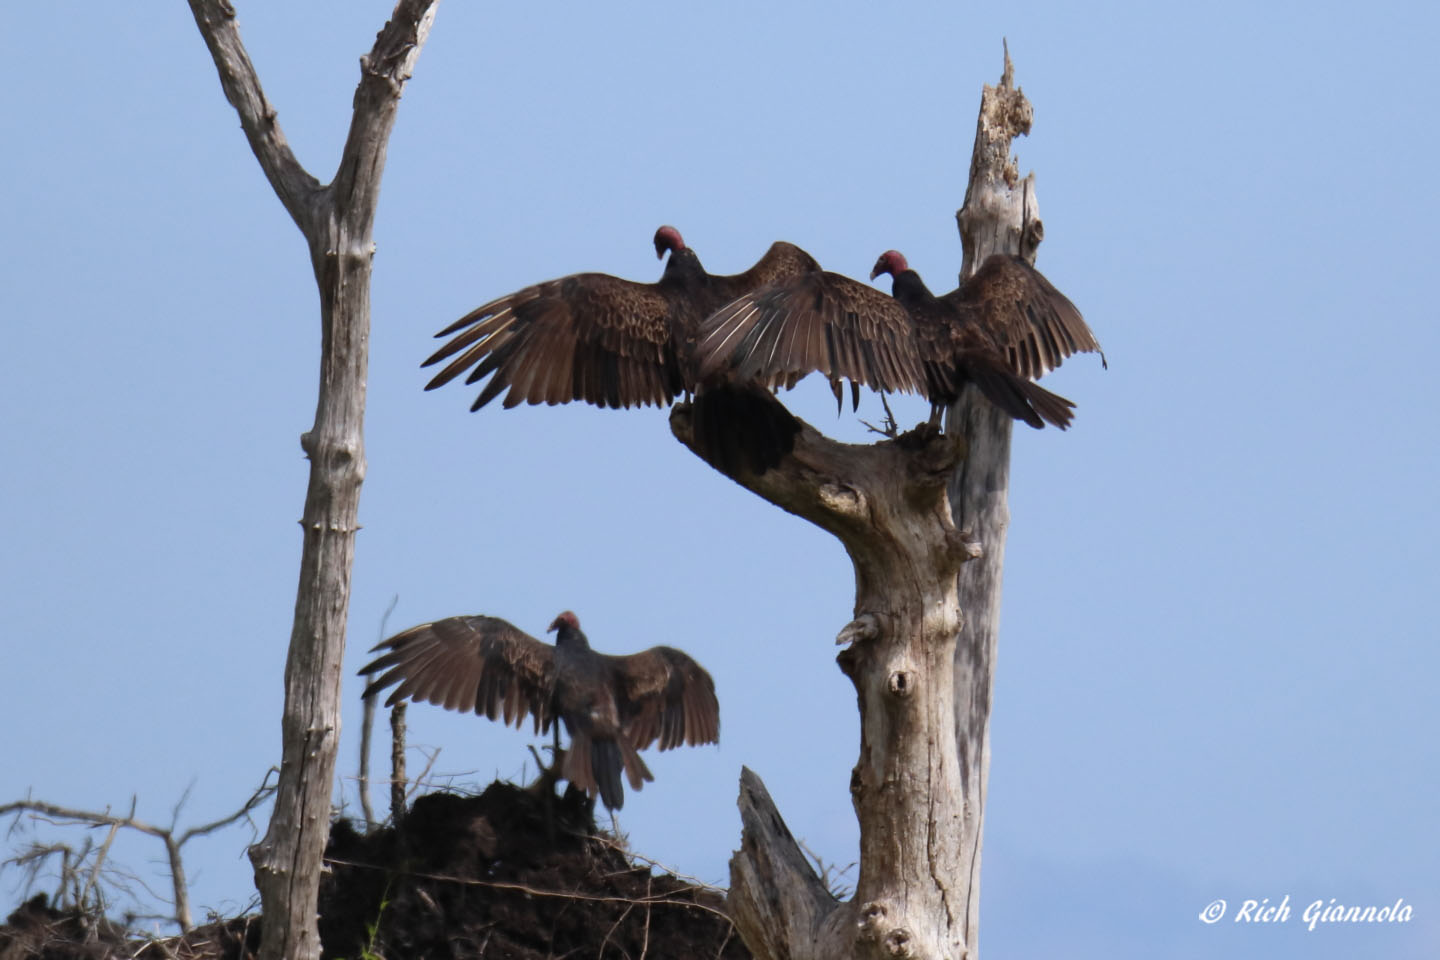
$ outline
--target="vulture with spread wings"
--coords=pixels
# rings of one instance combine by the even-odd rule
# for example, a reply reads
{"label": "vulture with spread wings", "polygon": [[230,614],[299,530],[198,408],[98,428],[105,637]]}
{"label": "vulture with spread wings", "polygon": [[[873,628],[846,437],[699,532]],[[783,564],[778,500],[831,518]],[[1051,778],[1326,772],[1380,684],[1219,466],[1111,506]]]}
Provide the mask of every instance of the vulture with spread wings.
{"label": "vulture with spread wings", "polygon": [[1047,422],[1063,429],[1071,423],[1074,404],[1030,382],[1077,352],[1100,351],[1099,344],[1072,303],[1021,257],[993,255],[958,289],[937,298],[899,254],[893,250],[881,255],[870,277],[892,274],[893,297],[840,274],[814,270],[786,284],[744,295],[711,316],[702,327],[696,352],[700,377],[728,375],[772,387],[789,386],[812,370],[827,375],[838,397],[841,379],[885,392],[923,393],[933,404],[932,423],[942,408],[954,403],[965,383],[974,383],[988,399],[1011,416],[1039,429]]}
{"label": "vulture with spread wings", "polygon": [[529,714],[538,733],[547,731],[561,721],[572,740],[559,775],[613,810],[623,807],[622,771],[635,791],[654,777],[637,752],[658,741],[661,751],[684,745],[719,743],[719,709],[711,676],[681,650],[662,645],[629,656],[611,656],[592,651],[575,615],[567,611],[557,616],[548,629],[558,633],[554,647],[532,637],[502,619],[482,615],[453,617],[413,627],[385,640],[370,652],[388,651],[358,671],[371,679],[363,695],[368,698],[393,685],[386,706],[408,699],[486,716],[519,727]]}
{"label": "vulture with spread wings", "polygon": [[658,258],[670,254],[658,283],[639,283],[600,273],[580,273],[530,286],[482,305],[435,335],[452,338],[421,365],[445,364],[425,388],[438,388],[468,371],[467,385],[489,378],[470,408],[476,411],[504,392],[503,406],[581,401],[603,407],[665,406],[682,394],[695,395],[697,434],[703,444],[710,431],[723,432],[706,445],[725,460],[738,456],[753,471],[762,472],[790,450],[799,425],[767,391],[722,373],[701,384],[693,353],[700,324],[715,310],[749,292],[781,284],[820,268],[813,258],[793,244],[777,241],[753,267],[736,275],[710,275],[674,227],[662,225],[652,239]]}

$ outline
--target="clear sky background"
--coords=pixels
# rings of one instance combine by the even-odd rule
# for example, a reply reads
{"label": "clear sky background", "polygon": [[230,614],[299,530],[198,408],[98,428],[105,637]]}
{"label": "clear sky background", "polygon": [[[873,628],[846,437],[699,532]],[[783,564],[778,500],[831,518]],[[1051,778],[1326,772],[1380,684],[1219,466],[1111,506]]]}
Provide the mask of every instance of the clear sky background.
{"label": "clear sky background", "polygon": [[[451,614],[494,613],[537,635],[566,607],[608,653],[673,643],[710,668],[722,701],[722,745],[648,757],[657,781],[628,799],[620,821],[638,851],[716,883],[738,841],[737,776],[743,763],[762,775],[795,833],[831,863],[854,860],[857,833],[846,785],[859,743],[853,690],[834,665],[833,635],[852,616],[853,572],[838,542],[712,472],[670,437],[664,411],[616,412],[576,406],[468,412],[472,388],[422,393],[432,333],[488,298],[581,269],[654,280],[653,230],[674,223],[714,273],[745,269],[777,238],[799,243],[830,269],[864,277],[880,251],[898,247],[938,291],[952,287],[961,253],[952,215],[962,201],[980,90],[1000,77],[1004,36],[1036,115],[1032,135],[1016,143],[1022,171],[1035,170],[1046,236],[1037,265],[1085,311],[1111,362],[1078,357],[1045,382],[1080,405],[1070,432],[1017,430],[984,857],[982,944],[988,957],[1433,958],[1440,950],[1437,572],[1436,222],[1437,13],[1425,3],[996,4],[488,4],[445,2],[398,113],[378,213],[364,485],[347,658],[340,794],[354,813],[361,666],[394,596],[391,630]],[[175,4],[27,4],[8,10],[9,73],[0,156],[0,450],[0,715],[6,734],[0,803],[26,794],[80,807],[126,806],[160,822],[192,783],[182,825],[234,810],[278,759],[282,672],[293,606],[307,468],[297,438],[313,422],[319,335],[317,297],[303,243],[252,157],[186,6]],[[390,2],[242,3],[240,28],[289,140],[310,172],[329,181],[348,125],[358,59],[390,11]],[[440,750],[434,770],[467,785],[532,774],[526,735],[422,705],[410,711],[412,743]],[[187,848],[197,904],[233,912],[254,894],[239,827]],[[1305,931],[1300,910],[1330,897],[1347,904],[1414,904],[1411,923]],[[1289,896],[1296,916],[1272,928],[1200,923],[1207,903]],[[863,440],[863,428],[815,383],[785,399],[830,435]],[[163,890],[159,844],[136,839],[115,854]],[[0,872],[0,899],[14,904],[22,876]],[[903,424],[924,419],[923,400],[896,403]]]}

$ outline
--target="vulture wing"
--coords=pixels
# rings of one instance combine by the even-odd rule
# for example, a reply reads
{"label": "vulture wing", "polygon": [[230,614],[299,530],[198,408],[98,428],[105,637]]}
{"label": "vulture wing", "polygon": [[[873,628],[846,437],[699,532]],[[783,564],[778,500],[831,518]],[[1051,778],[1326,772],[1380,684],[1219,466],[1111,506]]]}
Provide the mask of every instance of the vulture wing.
{"label": "vulture wing", "polygon": [[658,739],[660,751],[684,745],[698,745],[719,742],[719,708],[711,676],[692,658],[680,650],[665,646],[658,646],[633,655],[604,657],[615,678],[616,701],[627,738],[636,750],[645,749]]}
{"label": "vulture wing", "polygon": [[989,257],[969,280],[956,290],[939,298],[955,307],[962,317],[981,325],[1005,351],[1012,371],[1028,379],[1035,379],[1060,365],[1064,358],[1079,352],[1098,352],[1104,358],[1100,345],[1074,304],[1022,257],[997,254]]}
{"label": "vulture wing", "polygon": [[895,299],[871,287],[839,274],[821,271],[816,267],[783,285],[742,295],[703,322],[696,352],[701,381],[727,370],[741,380],[757,379],[767,387],[790,387],[809,372],[818,371],[827,376],[838,393],[840,378],[883,391],[924,392],[925,380],[913,341],[909,314]]}
{"label": "vulture wing", "polygon": [[477,410],[508,388],[503,404],[507,408],[523,403],[552,405],[579,399],[598,406],[621,407],[668,404],[684,385],[672,338],[672,316],[685,307],[658,284],[640,284],[604,274],[585,273],[541,283],[487,303],[438,333],[436,337],[455,336],[421,365],[430,366],[454,357],[426,386],[427,391],[446,384],[468,368],[467,385],[491,377],[470,409]]}
{"label": "vulture wing", "polygon": [[486,616],[460,616],[414,626],[380,643],[371,652],[388,651],[358,671],[373,678],[363,694],[367,698],[392,685],[398,684],[386,700],[387,707],[407,698],[463,712],[471,711],[519,727],[527,713],[533,717],[536,730],[548,729],[552,719],[550,703],[553,690],[555,648],[532,637],[502,619]]}
{"label": "vulture wing", "polygon": [[710,277],[720,301],[714,306],[718,307],[743,295],[769,287],[784,285],[794,281],[808,274],[822,272],[819,263],[804,250],[793,244],[783,241],[777,241],[771,245],[764,256],[752,267],[740,274]]}
{"label": "vulture wing", "polygon": [[696,285],[690,288],[690,310],[682,314],[675,333],[677,350],[680,356],[687,389],[693,389],[699,382],[696,376],[695,349],[702,322],[713,312],[741,296],[769,287],[789,283],[810,272],[820,272],[819,264],[801,248],[784,241],[773,242],[763,257],[745,272],[731,275],[712,275],[705,271],[692,251],[686,252],[692,259]]}

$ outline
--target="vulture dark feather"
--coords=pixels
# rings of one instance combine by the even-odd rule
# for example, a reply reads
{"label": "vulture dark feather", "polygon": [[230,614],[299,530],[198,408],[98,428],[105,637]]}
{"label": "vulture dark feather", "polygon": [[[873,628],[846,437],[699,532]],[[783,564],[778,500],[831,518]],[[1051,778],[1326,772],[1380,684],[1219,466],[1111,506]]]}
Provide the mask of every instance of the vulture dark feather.
{"label": "vulture dark feather", "polygon": [[503,406],[580,401],[611,408],[667,405],[683,394],[695,396],[698,439],[707,449],[725,451],[719,462],[733,474],[743,467],[760,474],[791,449],[799,424],[765,389],[725,373],[701,383],[695,361],[696,336],[704,319],[734,299],[820,270],[814,259],[793,244],[777,241],[753,267],[736,275],[710,275],[674,227],[661,226],[652,240],[658,257],[669,256],[659,281],[647,285],[600,273],[581,273],[530,286],[482,305],[435,335],[451,338],[421,366],[444,364],[425,388],[435,389],[466,373],[467,385],[488,379],[470,408],[477,410],[504,393]]}
{"label": "vulture dark feather", "polygon": [[1022,257],[993,255],[958,289],[940,297],[933,295],[897,251],[881,255],[870,277],[892,274],[893,296],[837,273],[813,270],[787,283],[745,294],[705,320],[697,340],[696,363],[701,379],[728,375],[774,388],[789,387],[811,371],[826,375],[839,402],[842,380],[883,392],[924,393],[938,411],[955,402],[965,383],[974,383],[990,401],[1015,418],[1039,429],[1048,423],[1064,429],[1072,422],[1074,404],[1031,382],[1076,352],[1100,352],[1099,344],[1074,305]]}
{"label": "vulture dark feather", "polygon": [[660,750],[719,742],[719,709],[711,676],[685,652],[663,645],[629,656],[611,656],[592,651],[575,615],[567,611],[557,616],[548,629],[557,633],[553,647],[527,634],[502,619],[483,615],[454,617],[416,626],[388,638],[370,652],[386,651],[358,672],[371,679],[363,695],[368,698],[394,685],[385,706],[409,699],[497,719],[519,727],[529,715],[537,732],[546,732],[559,721],[572,739],[559,774],[612,809],[621,809],[624,797],[623,777],[635,791],[654,778],[638,752],[657,742]]}

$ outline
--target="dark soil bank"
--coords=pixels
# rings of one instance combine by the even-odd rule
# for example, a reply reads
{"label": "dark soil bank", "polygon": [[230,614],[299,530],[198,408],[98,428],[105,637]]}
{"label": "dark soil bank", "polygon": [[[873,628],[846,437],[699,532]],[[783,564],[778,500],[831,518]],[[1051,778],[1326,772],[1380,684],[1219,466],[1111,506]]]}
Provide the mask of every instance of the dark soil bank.
{"label": "dark soil bank", "polygon": [[[720,894],[633,863],[610,836],[595,833],[583,796],[551,800],[498,781],[477,798],[437,792],[416,800],[400,832],[388,826],[366,837],[345,821],[335,823],[327,852],[330,868],[320,889],[320,930],[326,958],[490,958],[494,960],[556,960],[566,957],[667,960],[750,957],[725,917]],[[0,960],[96,960],[115,957],[243,960],[259,948],[260,920],[253,916],[200,926],[184,937],[151,943],[131,938],[120,927],[52,909],[41,895],[20,906],[0,929]]]}

